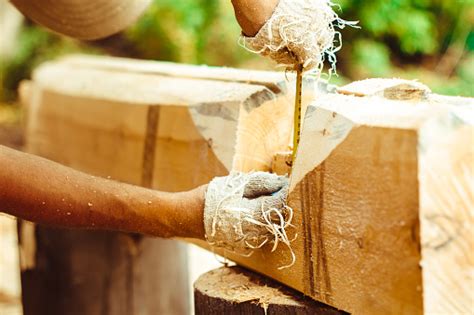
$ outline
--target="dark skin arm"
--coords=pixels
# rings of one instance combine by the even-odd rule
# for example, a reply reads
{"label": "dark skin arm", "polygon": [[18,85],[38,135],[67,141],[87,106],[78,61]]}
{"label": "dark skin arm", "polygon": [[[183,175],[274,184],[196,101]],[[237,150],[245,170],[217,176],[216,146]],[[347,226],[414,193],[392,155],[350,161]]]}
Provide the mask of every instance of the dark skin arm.
{"label": "dark skin arm", "polygon": [[241,27],[244,34],[251,37],[255,36],[265,23],[272,15],[274,11],[280,0],[232,0],[237,20]]}
{"label": "dark skin arm", "polygon": [[0,146],[0,210],[20,218],[42,224],[71,228],[82,228],[112,230],[138,233],[167,238],[176,237],[204,239],[203,212],[206,186],[184,193],[167,193],[151,190],[88,175],[45,159]]}
{"label": "dark skin arm", "polygon": [[[138,233],[162,237],[179,237],[204,239],[203,212],[206,186],[202,186],[192,191],[180,193],[164,193],[91,176],[42,158],[16,151],[0,146],[0,210],[17,217],[37,223],[69,228],[81,228],[113,230]],[[238,21],[245,35],[254,36],[271,16],[280,0],[232,0]],[[61,32],[60,28],[55,30]]]}

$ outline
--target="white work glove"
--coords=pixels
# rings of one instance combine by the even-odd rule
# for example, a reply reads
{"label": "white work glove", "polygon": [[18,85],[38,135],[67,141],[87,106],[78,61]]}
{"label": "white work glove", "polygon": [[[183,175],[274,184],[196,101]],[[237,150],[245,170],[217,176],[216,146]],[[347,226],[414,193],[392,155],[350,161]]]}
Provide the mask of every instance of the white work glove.
{"label": "white work glove", "polygon": [[288,177],[262,172],[255,172],[250,174],[234,173],[226,177],[215,178],[209,185],[206,195],[204,215],[206,238],[211,246],[225,249],[241,255],[248,256],[252,254],[255,249],[260,248],[267,243],[273,243],[273,250],[275,250],[279,242],[289,242],[285,229],[290,225],[292,217],[292,211],[286,204],[288,192]]}
{"label": "white work glove", "polygon": [[339,50],[342,43],[340,34],[335,28],[343,29],[346,25],[355,26],[355,22],[348,22],[340,19],[334,10],[335,5],[329,0],[280,0],[271,17],[254,37],[248,37],[242,36],[240,44],[248,50],[269,57],[289,70],[295,70],[299,63],[303,65],[305,71],[312,70],[322,70],[323,63],[326,59],[334,68],[336,60],[335,53]]}

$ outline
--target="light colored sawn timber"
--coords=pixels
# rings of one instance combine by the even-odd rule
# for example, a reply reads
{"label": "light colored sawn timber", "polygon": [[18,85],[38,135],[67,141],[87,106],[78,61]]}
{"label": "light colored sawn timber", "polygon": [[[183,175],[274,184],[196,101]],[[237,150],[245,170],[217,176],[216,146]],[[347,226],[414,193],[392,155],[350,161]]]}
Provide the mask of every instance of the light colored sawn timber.
{"label": "light colored sawn timber", "polygon": [[[434,251],[423,259],[423,266],[428,271],[422,274],[420,263],[428,248],[421,248],[419,231],[421,218],[422,228],[428,227],[424,215],[423,195],[432,179],[424,182],[418,170],[423,170],[425,161],[418,149],[425,128],[438,117],[448,117],[453,109],[471,102],[467,99],[444,98],[427,93],[405,93],[410,84],[403,84],[403,101],[396,98],[398,84],[389,85],[391,100],[386,100],[384,91],[368,92],[358,86],[357,93],[342,93],[349,95],[318,94],[306,114],[296,163],[293,169],[289,202],[295,211],[293,235],[297,230],[299,235],[292,245],[297,257],[295,265],[287,269],[277,269],[290,261],[289,251],[282,246],[273,254],[268,246],[248,258],[220,252],[239,263],[282,282],[319,300],[354,314],[421,314],[423,310],[423,290],[428,294],[432,288],[440,293],[438,299],[425,296],[425,304],[466,305],[466,296],[457,296],[462,302],[445,302],[456,298],[447,296],[428,272],[430,261],[437,261],[457,275],[454,279],[471,280],[472,259],[460,260],[450,252]],[[264,86],[144,74],[139,72],[91,68],[61,62],[40,68],[35,76],[28,115],[32,115],[27,136],[43,155],[83,170],[133,183],[142,183],[147,132],[145,128],[158,113],[150,109],[159,108],[156,139],[153,187],[173,191],[192,188],[230,170],[269,170],[275,153],[287,150],[291,132],[286,113],[292,105],[277,99]],[[466,229],[454,251],[462,258],[473,247]],[[443,183],[438,187],[461,185],[459,200],[464,201],[471,184],[468,177],[461,181]],[[462,148],[467,143],[465,130],[457,145]],[[230,98],[227,91],[237,88],[241,89]],[[465,124],[447,124],[452,131]],[[444,148],[442,144],[436,146],[427,140],[427,147]],[[440,254],[452,255],[443,261]],[[443,278],[453,288],[456,283]],[[72,82],[61,82],[69,77]],[[406,100],[411,95],[417,98]]]}
{"label": "light colored sawn timber", "polygon": [[[249,259],[233,256],[229,257],[250,268],[266,274],[319,300],[349,312],[357,314],[420,314],[422,309],[421,290],[421,274],[418,267],[420,256],[417,239],[412,232],[418,221],[417,166],[417,131],[379,126],[369,121],[364,125],[361,118],[356,122],[330,109],[310,107],[306,116],[296,163],[293,169],[289,202],[295,213],[294,224],[299,237],[291,244],[297,257],[296,264],[289,269],[277,270],[290,261],[289,251],[283,247],[275,253],[270,253],[268,248],[257,252]],[[318,98],[318,104],[325,104],[329,107],[346,96],[330,95]],[[348,102],[357,113],[367,100],[360,99],[359,103]],[[386,106],[405,105],[401,103]]]}
{"label": "light colored sawn timber", "polygon": [[[253,121],[252,117],[261,116],[260,111],[272,112],[271,117],[276,119],[275,124],[287,122],[283,129],[291,129],[291,116],[287,116],[287,112],[291,112],[291,106],[284,97],[278,97],[264,86],[258,85],[154,75],[129,72],[119,73],[113,71],[74,66],[56,62],[45,64],[34,72],[30,95],[27,126],[28,150],[79,169],[102,176],[108,176],[136,184],[142,184],[144,160],[146,155],[153,156],[153,187],[172,191],[190,189],[200,184],[206,183],[216,176],[225,174],[233,168],[236,144],[246,141],[236,139],[238,119]],[[259,161],[258,169],[270,169],[274,150],[286,150],[290,141],[288,134],[272,138],[274,121],[269,121],[261,131],[262,135],[258,139],[267,139],[268,145],[259,146],[258,154],[251,156]],[[147,132],[151,134],[152,143],[145,149]],[[150,125],[150,119],[155,120],[153,130],[146,130]],[[151,147],[153,152],[146,152]]]}
{"label": "light colored sawn timber", "polygon": [[[347,127],[352,129],[345,138],[316,169],[308,172],[310,161],[304,157],[321,152],[321,146],[315,145],[315,140],[303,142],[299,150],[306,153],[298,158],[292,179],[292,195],[302,206],[310,208],[307,217],[313,221],[311,234],[313,255],[315,283],[309,286],[309,293],[319,295],[318,299],[355,314],[414,314],[424,312],[428,314],[468,313],[472,300],[473,241],[472,232],[472,160],[473,128],[467,117],[473,117],[472,111],[474,103],[452,106],[450,100],[428,94],[420,98],[418,93],[413,93],[414,99],[405,102],[385,100],[381,97],[324,96],[316,103],[320,106],[306,117],[305,133],[311,132],[311,126],[319,125],[320,134],[329,137],[328,144],[347,133]],[[332,110],[334,123],[311,124],[311,116],[327,117]],[[426,238],[433,228],[438,230],[433,241],[440,246],[435,249]],[[354,125],[337,122],[339,114],[349,118]],[[419,220],[423,231],[420,245]],[[407,88],[406,81],[401,94],[406,95]],[[304,180],[299,172],[303,168]],[[423,256],[420,262],[420,246]],[[310,189],[306,195],[303,189]],[[315,245],[315,238],[321,243]]]}
{"label": "light colored sawn timber", "polygon": [[427,121],[418,129],[419,139],[418,143],[420,204],[420,213],[424,308],[426,314],[470,314],[474,306],[474,151],[474,102],[473,98],[441,96],[429,93],[429,89],[419,83],[403,80],[371,79],[353,83],[338,89],[338,93],[360,96],[376,95],[385,96],[394,96],[398,99],[409,96],[411,101],[423,99],[432,107],[428,109],[435,111],[441,106],[450,106],[449,114],[438,116]]}
{"label": "light colored sawn timber", "polygon": [[204,65],[199,66],[159,61],[141,60],[134,60],[126,58],[110,57],[106,58],[92,55],[70,55],[60,59],[61,64],[66,64],[80,68],[85,68],[106,70],[118,72],[122,73],[126,72],[147,74],[151,75],[170,76],[177,78],[189,78],[252,84],[267,86],[272,91],[277,92],[282,89],[286,89],[285,82],[295,80],[294,74],[286,74],[282,72],[261,71],[251,70],[241,70],[232,68],[220,67],[215,67]]}
{"label": "light colored sawn timber", "polygon": [[402,100],[419,100],[427,97],[432,91],[426,86],[416,81],[412,81],[400,79],[365,79],[367,80],[357,81],[337,89],[338,93],[348,95],[361,96],[359,97],[368,96],[380,96],[387,99]]}
{"label": "light colored sawn timber", "polygon": [[[438,119],[448,119],[453,111],[468,106],[465,98],[460,106],[457,98],[446,98],[429,94],[420,98],[417,92],[414,100],[388,100],[380,96],[322,95],[308,108],[296,162],[292,172],[289,204],[295,210],[294,224],[299,236],[292,245],[297,257],[296,265],[288,269],[277,270],[289,261],[289,251],[282,247],[275,253],[270,253],[268,248],[258,251],[249,259],[226,253],[231,259],[293,287],[318,300],[354,314],[428,314],[432,310],[450,313],[471,304],[468,287],[472,285],[472,221],[465,221],[472,201],[472,171],[458,170],[459,179],[450,181],[440,178],[418,181],[426,166],[434,163],[444,165],[444,174],[451,174],[449,170],[455,164],[457,169],[462,167],[456,154],[448,159],[422,158],[420,143],[431,143],[424,134],[431,134],[427,127]],[[430,212],[420,201],[420,195],[431,195],[428,186],[449,187],[448,191],[456,190],[458,203],[446,206],[446,202],[436,202],[435,211],[447,211],[457,218],[447,225],[451,230],[458,221],[464,222],[462,231],[455,235],[458,240],[450,252],[434,252],[420,241],[420,219],[423,227],[427,226],[426,219]],[[451,130],[449,134],[458,135],[456,147],[464,147],[464,162],[470,159],[468,146],[472,143],[472,125],[452,121],[444,127]],[[441,142],[434,152],[450,155]],[[458,210],[453,209],[463,201],[462,207]],[[427,250],[432,252],[422,258],[421,253],[425,254]],[[402,85],[404,96],[407,85]],[[430,295],[433,290],[439,294]]]}
{"label": "light colored sawn timber", "polygon": [[[211,67],[204,65],[198,66],[165,62],[139,60],[111,57],[106,58],[88,55],[70,55],[58,60],[62,67],[78,73],[87,73],[88,78],[94,71],[103,70],[113,73],[136,75],[143,77],[144,74],[154,78],[171,77],[168,81],[175,86],[175,90],[187,90],[191,89],[185,84],[191,79],[203,79],[207,81],[241,83],[256,85],[255,90],[262,92],[251,97],[259,104],[258,108],[252,109],[255,105],[248,102],[244,104],[246,111],[239,111],[239,129],[235,144],[222,136],[233,135],[232,127],[229,131],[229,122],[220,120],[218,115],[206,115],[207,111],[215,111],[215,106],[207,105],[202,110],[191,110],[194,122],[204,137],[211,139],[217,143],[224,138],[224,143],[218,143],[214,146],[221,149],[215,150],[218,156],[227,153],[236,154],[233,158],[227,154],[225,161],[233,160],[232,167],[225,162],[227,169],[246,171],[271,169],[271,155],[278,150],[290,150],[293,111],[292,107],[294,96],[295,75],[290,73],[232,69],[234,68]],[[315,86],[314,79],[307,77],[304,82],[305,87],[303,95],[303,114],[308,104],[314,99],[315,93],[325,93],[332,88],[323,80]],[[210,96],[217,95],[221,106],[228,92],[223,88],[212,92],[205,90],[196,92]],[[185,101],[190,104],[200,103],[193,91],[185,93],[193,102]],[[163,93],[163,89],[169,90],[169,86],[162,89],[155,88],[157,94],[169,99],[169,93]],[[52,76],[46,71],[42,71],[42,78],[38,81],[44,81],[46,76]],[[236,145],[235,150],[221,148],[230,145]],[[111,86],[117,86],[117,82],[111,82]],[[175,82],[179,82],[180,86],[176,87]],[[235,86],[224,85],[231,89]],[[94,90],[103,90],[94,86]],[[213,102],[207,98],[206,103]],[[59,79],[63,75],[56,75]],[[250,93],[246,89],[243,93]],[[141,101],[138,97],[134,101]],[[229,106],[235,108],[234,103]],[[262,91],[265,86],[268,90]]]}
{"label": "light colored sawn timber", "polygon": [[[407,104],[379,99],[363,99],[337,95],[318,100],[320,107],[313,107],[306,118],[302,140],[292,178],[290,198],[290,206],[302,212],[303,251],[300,257],[306,266],[301,280],[305,292],[319,300],[354,314],[422,314],[422,295],[418,228],[417,137],[416,126],[405,124],[404,128],[394,128],[392,120],[400,120],[404,115],[416,116],[420,111]],[[399,117],[395,111],[388,116],[371,114],[374,106],[398,109]],[[306,157],[312,155],[318,157],[313,160]],[[358,112],[354,116],[349,112]]]}

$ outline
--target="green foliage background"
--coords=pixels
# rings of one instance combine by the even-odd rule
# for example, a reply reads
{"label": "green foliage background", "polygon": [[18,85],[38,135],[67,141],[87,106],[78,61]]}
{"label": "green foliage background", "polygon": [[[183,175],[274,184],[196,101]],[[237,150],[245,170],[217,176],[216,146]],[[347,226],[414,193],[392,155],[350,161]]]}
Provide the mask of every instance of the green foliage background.
{"label": "green foliage background", "polygon": [[[394,77],[415,78],[429,85],[437,92],[444,94],[474,96],[474,0],[334,0],[340,7],[340,15],[343,19],[360,21],[361,29],[346,29],[342,30],[344,45],[339,55],[338,71],[340,76],[333,79],[338,83],[369,77]],[[153,4],[139,21],[124,33],[104,41],[92,43],[82,43],[49,33],[30,23],[25,23],[19,38],[19,44],[13,57],[1,63],[0,68],[2,76],[2,100],[14,100],[16,87],[21,79],[28,77],[32,69],[41,62],[71,52],[105,53],[123,56],[181,62],[263,69],[273,69],[272,63],[260,57],[252,55],[238,46],[237,41],[240,30],[233,15],[233,11],[229,0],[154,0]]]}

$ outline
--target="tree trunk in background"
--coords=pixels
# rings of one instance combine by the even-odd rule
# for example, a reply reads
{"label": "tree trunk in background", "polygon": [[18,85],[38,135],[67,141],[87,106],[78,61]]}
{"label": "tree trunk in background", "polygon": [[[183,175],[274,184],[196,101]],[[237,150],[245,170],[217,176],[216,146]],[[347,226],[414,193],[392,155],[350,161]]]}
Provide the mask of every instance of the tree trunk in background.
{"label": "tree trunk in background", "polygon": [[[185,246],[174,241],[155,239],[119,233],[63,230],[36,226],[34,237],[28,239],[24,230],[25,224],[20,224],[20,244],[24,250],[27,243],[36,242],[37,247],[22,253],[23,264],[22,277],[24,315],[123,315],[146,314],[189,314],[187,282],[187,270]],[[26,266],[24,260],[31,260]]]}

